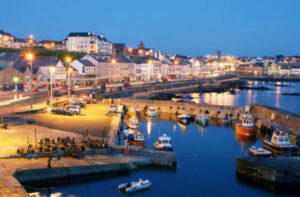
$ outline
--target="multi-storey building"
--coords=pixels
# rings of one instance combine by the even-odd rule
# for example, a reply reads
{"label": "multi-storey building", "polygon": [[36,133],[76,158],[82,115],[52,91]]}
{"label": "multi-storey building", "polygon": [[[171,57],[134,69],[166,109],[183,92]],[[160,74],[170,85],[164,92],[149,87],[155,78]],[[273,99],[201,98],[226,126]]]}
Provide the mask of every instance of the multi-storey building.
{"label": "multi-storey building", "polygon": [[0,30],[0,47],[9,48],[13,48],[14,36],[9,33],[5,32],[3,31],[5,30]]}
{"label": "multi-storey building", "polygon": [[101,34],[99,37],[96,33],[86,32],[73,32],[68,35],[66,42],[66,47],[68,51],[73,51],[87,53],[96,53],[111,54],[112,52],[112,44]]}

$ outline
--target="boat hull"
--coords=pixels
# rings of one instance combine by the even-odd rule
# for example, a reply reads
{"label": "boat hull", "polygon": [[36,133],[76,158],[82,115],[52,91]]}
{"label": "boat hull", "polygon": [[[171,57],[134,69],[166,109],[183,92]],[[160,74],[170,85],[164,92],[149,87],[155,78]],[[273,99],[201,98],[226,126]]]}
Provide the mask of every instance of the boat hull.
{"label": "boat hull", "polygon": [[266,140],[264,142],[264,148],[270,151],[274,154],[276,155],[293,156],[299,156],[300,152],[299,148],[294,146],[279,146],[272,143]]}
{"label": "boat hull", "polygon": [[169,151],[173,151],[173,147],[170,147],[162,146],[156,143],[155,144],[154,142],[153,147],[155,150]]}
{"label": "boat hull", "polygon": [[140,124],[132,124],[128,123],[127,126],[132,129],[138,129],[140,126]]}
{"label": "boat hull", "polygon": [[255,127],[251,127],[241,126],[237,125],[235,128],[236,132],[242,135],[248,136],[252,136],[256,134],[256,129]]}
{"label": "boat hull", "polygon": [[270,152],[258,152],[254,151],[251,149],[249,149],[249,155],[256,157],[269,157],[273,154]]}
{"label": "boat hull", "polygon": [[132,140],[131,142],[130,140],[130,145],[135,146],[140,146],[145,148],[146,146],[145,142],[144,141],[140,141]]}
{"label": "boat hull", "polygon": [[156,117],[158,115],[157,112],[148,112],[147,115],[149,117]]}

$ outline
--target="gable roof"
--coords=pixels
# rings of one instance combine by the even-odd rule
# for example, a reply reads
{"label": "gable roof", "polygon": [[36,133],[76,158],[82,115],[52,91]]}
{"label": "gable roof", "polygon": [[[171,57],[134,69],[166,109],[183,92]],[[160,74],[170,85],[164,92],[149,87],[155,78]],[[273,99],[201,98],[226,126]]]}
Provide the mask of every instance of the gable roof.
{"label": "gable roof", "polygon": [[[33,61],[32,64],[33,70],[33,74],[36,74],[38,71],[40,67],[48,67],[55,66],[59,61],[57,57],[51,56],[36,56]],[[28,67],[30,71],[30,66],[25,56],[21,56],[14,64],[13,67],[19,71],[23,73],[25,72],[27,67]]]}
{"label": "gable roof", "polygon": [[21,53],[12,53],[2,52],[4,53],[0,53],[0,61],[16,61],[19,57],[20,59]]}
{"label": "gable roof", "polygon": [[85,66],[90,66],[91,68],[91,66],[95,67],[95,65],[91,62],[88,60],[79,59],[76,61],[78,61]]}

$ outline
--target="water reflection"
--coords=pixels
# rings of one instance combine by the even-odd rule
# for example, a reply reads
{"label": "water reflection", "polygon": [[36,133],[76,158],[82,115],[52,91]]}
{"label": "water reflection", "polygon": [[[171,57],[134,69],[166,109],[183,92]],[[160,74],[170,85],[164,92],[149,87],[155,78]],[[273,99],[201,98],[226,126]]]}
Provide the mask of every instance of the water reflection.
{"label": "water reflection", "polygon": [[256,137],[255,135],[253,136],[248,136],[240,134],[236,132],[235,131],[236,142],[239,143],[240,143],[242,151],[248,150],[248,148],[252,146],[256,141]]}
{"label": "water reflection", "polygon": [[200,95],[197,93],[185,94],[185,98],[181,101],[187,102],[204,103],[216,105],[239,106],[244,106],[248,104],[254,104],[265,105],[273,107],[281,108],[299,114],[300,110],[300,105],[296,104],[299,97],[295,96],[285,96],[280,94],[285,93],[300,93],[300,82],[291,82],[287,83],[279,82],[265,82],[249,81],[247,86],[252,87],[262,87],[269,88],[266,90],[257,89],[248,90],[236,91],[236,94],[231,94],[230,92],[220,93],[204,93]]}

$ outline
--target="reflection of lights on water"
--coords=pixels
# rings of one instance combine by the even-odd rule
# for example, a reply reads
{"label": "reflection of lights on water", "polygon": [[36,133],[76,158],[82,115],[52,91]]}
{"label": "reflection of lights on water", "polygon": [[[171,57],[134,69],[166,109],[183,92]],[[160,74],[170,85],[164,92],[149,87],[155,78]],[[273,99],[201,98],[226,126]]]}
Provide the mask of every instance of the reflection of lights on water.
{"label": "reflection of lights on water", "polygon": [[148,137],[150,137],[152,128],[152,122],[151,121],[147,121],[147,133]]}
{"label": "reflection of lights on water", "polygon": [[176,125],[174,125],[173,127],[174,133],[176,130]]}

